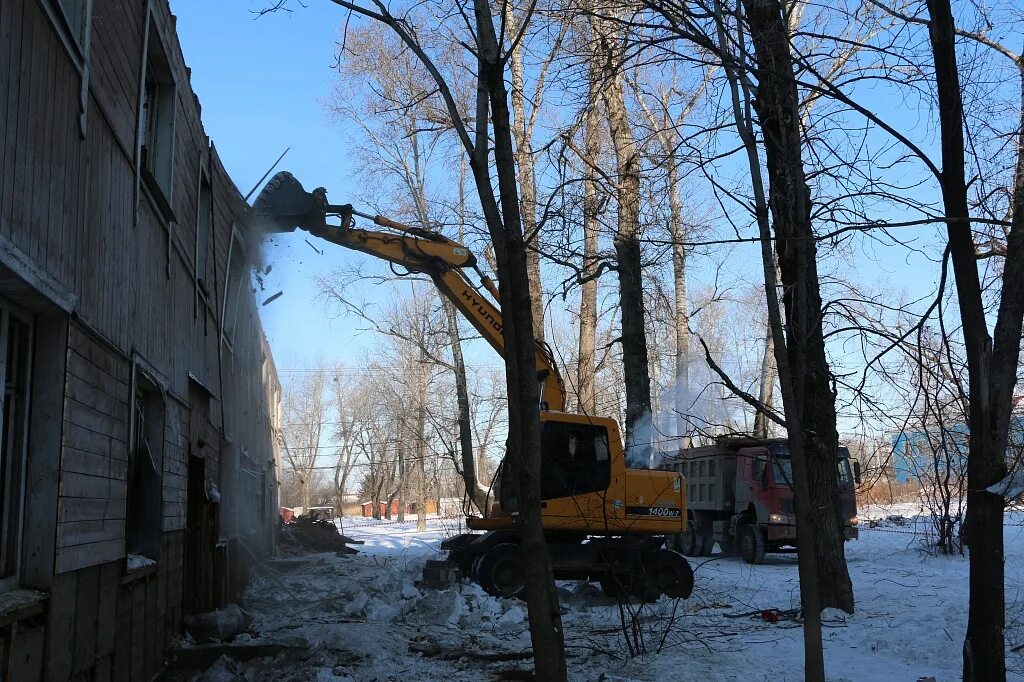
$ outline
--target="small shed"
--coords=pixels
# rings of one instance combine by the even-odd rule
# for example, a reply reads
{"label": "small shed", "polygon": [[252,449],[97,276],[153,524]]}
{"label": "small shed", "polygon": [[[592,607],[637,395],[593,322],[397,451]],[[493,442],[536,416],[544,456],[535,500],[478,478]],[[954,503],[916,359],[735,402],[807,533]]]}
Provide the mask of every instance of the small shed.
{"label": "small shed", "polygon": [[[365,518],[369,518],[374,516],[373,512],[374,502],[370,501],[365,501],[360,504],[361,510],[361,516]],[[382,518],[389,516],[387,512],[388,505],[383,500],[377,503],[379,507],[379,516]],[[391,501],[390,517],[396,517],[399,511],[399,502],[396,498]]]}

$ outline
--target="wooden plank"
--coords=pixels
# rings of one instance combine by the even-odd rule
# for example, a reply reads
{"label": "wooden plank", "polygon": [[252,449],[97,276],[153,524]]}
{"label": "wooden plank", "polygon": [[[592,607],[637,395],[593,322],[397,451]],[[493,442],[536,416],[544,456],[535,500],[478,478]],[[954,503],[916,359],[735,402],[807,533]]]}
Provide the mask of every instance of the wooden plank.
{"label": "wooden plank", "polygon": [[42,624],[34,625],[23,621],[18,624],[18,632],[12,680],[42,680],[44,675],[46,629]]}
{"label": "wooden plank", "polygon": [[123,565],[119,560],[100,565],[99,608],[97,622],[97,655],[109,659],[117,644],[116,622],[117,612],[117,597],[120,590]]}
{"label": "wooden plank", "polygon": [[24,232],[19,241],[27,246],[24,250],[32,256],[35,263],[44,268],[46,263],[45,240],[48,228],[51,182],[50,178],[55,176],[53,159],[55,131],[57,88],[64,85],[56,82],[57,61],[67,59],[56,39],[52,27],[48,26],[49,30],[42,44],[50,49],[36,50],[45,54],[45,59],[37,74],[46,80],[41,85],[35,107],[33,124],[36,141],[33,151],[34,161],[34,174],[32,190],[31,215],[29,222],[23,226]]}
{"label": "wooden plank", "polygon": [[58,509],[58,519],[60,523],[72,523],[81,521],[102,520],[124,520],[126,515],[125,511],[125,500],[104,498],[100,499],[62,497],[59,502]]}
{"label": "wooden plank", "polygon": [[104,434],[108,434],[114,437],[128,438],[128,421],[102,412],[88,405],[67,396],[65,402],[65,417],[67,422]]}
{"label": "wooden plank", "polygon": [[30,85],[30,101],[32,109],[24,129],[29,145],[25,159],[25,199],[21,220],[15,221],[10,239],[38,263],[38,255],[34,231],[40,219],[40,186],[44,181],[43,169],[46,163],[44,152],[46,143],[49,111],[45,104],[50,84],[49,68],[57,48],[54,42],[49,20],[42,12],[37,12],[35,21],[32,78],[36,81]]}
{"label": "wooden plank", "polygon": [[66,446],[63,450],[62,466],[64,471],[104,477],[112,479],[125,480],[127,476],[127,461],[112,458],[108,455],[99,455],[79,450]]}
{"label": "wooden plank", "polygon": [[107,476],[94,476],[67,471],[64,471],[61,478],[60,487],[60,497],[76,497],[106,500],[112,498],[111,479]]}
{"label": "wooden plank", "polygon": [[[50,178],[51,194],[48,202],[49,206],[45,247],[46,260],[44,261],[48,272],[65,285],[68,281],[63,277],[62,262],[66,255],[62,252],[63,234],[66,219],[65,196],[67,189],[66,173],[70,171],[69,162],[77,147],[79,126],[76,114],[68,116],[68,107],[73,106],[77,115],[79,96],[78,91],[66,86],[69,69],[74,70],[68,62],[62,62],[57,80],[62,86],[58,88],[59,102],[57,109],[60,114],[54,132],[59,141],[56,145],[52,157],[53,167],[64,169],[64,173],[52,173]],[[76,71],[74,74],[80,81],[81,77]]]}
{"label": "wooden plank", "polygon": [[[3,79],[0,83],[0,96],[3,100],[0,114],[0,133],[3,137],[0,147],[0,161],[7,172],[0,174],[0,226],[6,226],[12,219],[11,212],[13,201],[13,182],[16,169],[17,121],[17,113],[21,83],[22,56],[22,27],[24,2],[3,3],[3,14],[0,23],[0,72]],[[7,227],[0,227],[0,231],[6,231]]]}
{"label": "wooden plank", "polygon": [[61,574],[125,557],[123,540],[119,539],[68,547],[58,548],[56,566],[56,573]]}
{"label": "wooden plank", "polygon": [[97,660],[92,673],[92,678],[91,682],[111,682],[116,679],[112,675],[112,655],[108,654]]}
{"label": "wooden plank", "polygon": [[54,560],[54,543],[57,515],[63,421],[62,413],[67,322],[60,317],[36,316],[35,349],[36,356],[47,358],[46,362],[35,363],[31,394],[30,431],[26,475],[26,501],[25,505],[23,585],[47,590],[52,579]]}
{"label": "wooden plank", "polygon": [[120,380],[110,373],[95,364],[87,357],[76,350],[72,350],[70,358],[70,372],[83,382],[101,391],[108,396],[127,405],[130,398],[130,383]]}
{"label": "wooden plank", "polygon": [[96,637],[98,621],[101,571],[98,565],[77,572],[77,585],[76,612],[73,645],[73,661],[72,672],[76,674],[81,673],[92,667],[96,657],[97,642]]}
{"label": "wooden plank", "polygon": [[87,520],[81,521],[62,523],[58,525],[58,531],[57,542],[58,548],[62,548],[114,540],[122,539],[124,535],[125,524],[123,520]]}
{"label": "wooden plank", "polygon": [[147,618],[145,595],[145,586],[137,582],[131,584],[132,604],[131,662],[131,678],[139,680],[145,679],[144,673],[145,669],[145,644],[146,638],[145,634]]}
{"label": "wooden plank", "polygon": [[67,573],[54,577],[51,587],[51,592],[47,623],[47,651],[46,680],[63,680],[67,678],[72,667],[74,632],[76,616],[76,607],[77,573]]}
{"label": "wooden plank", "polygon": [[[79,325],[72,323],[68,346],[124,385],[128,384],[130,377],[130,362],[125,358],[119,355],[112,347],[100,342],[88,331],[84,329]],[[100,263],[87,262],[88,265],[99,266]],[[102,230],[92,230],[89,232],[105,232]],[[99,173],[110,169],[98,169]],[[110,218],[105,213],[102,218]]]}
{"label": "wooden plank", "polygon": [[186,526],[186,506],[185,502],[175,502],[165,501],[163,505],[163,523],[162,527],[164,532],[184,530]]}
{"label": "wooden plank", "polygon": [[[154,620],[156,621],[157,641],[162,651],[167,645],[169,640],[168,631],[167,604],[168,582],[168,574],[172,566],[171,557],[173,535],[164,532],[161,539],[161,557],[157,567],[157,576],[155,581],[157,592],[155,610],[157,616]],[[174,571],[180,571],[180,567],[173,567]]]}
{"label": "wooden plank", "polygon": [[132,607],[131,590],[127,588],[119,588],[117,596],[116,638],[117,642],[112,663],[113,675],[116,680],[131,680],[131,646],[132,616]]}
{"label": "wooden plank", "polygon": [[10,222],[5,225],[2,234],[10,238],[15,229],[15,225],[22,225],[27,219],[26,205],[28,198],[27,190],[28,180],[31,176],[31,148],[35,141],[31,134],[31,114],[33,107],[33,90],[39,87],[36,71],[40,59],[39,51],[30,49],[34,45],[39,45],[42,37],[42,22],[46,21],[38,7],[33,5],[27,8],[23,16],[22,33],[23,38],[21,70],[19,76],[20,83],[15,128],[16,150],[13,168],[17,170],[13,175],[13,188],[6,198],[12,207]]}
{"label": "wooden plank", "polygon": [[65,421],[62,438],[62,444],[66,447],[97,455],[112,457],[119,453],[114,453],[116,443],[123,447],[125,441],[114,438],[108,434],[99,432],[77,424]]}
{"label": "wooden plank", "polygon": [[149,578],[144,581],[146,608],[145,651],[144,655],[145,661],[145,675],[147,679],[152,678],[159,670],[161,664],[162,642],[158,641],[157,636],[160,613],[157,608],[158,584],[154,578]]}
{"label": "wooden plank", "polygon": [[79,378],[76,373],[80,368],[73,363],[68,368],[66,391],[66,396],[102,413],[110,416],[122,423],[127,424],[130,416],[126,396],[114,397]]}

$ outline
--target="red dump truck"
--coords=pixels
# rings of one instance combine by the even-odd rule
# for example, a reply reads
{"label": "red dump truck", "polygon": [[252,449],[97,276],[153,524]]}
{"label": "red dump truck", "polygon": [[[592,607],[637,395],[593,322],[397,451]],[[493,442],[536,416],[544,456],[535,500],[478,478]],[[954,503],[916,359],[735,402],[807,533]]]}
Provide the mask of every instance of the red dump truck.
{"label": "red dump truck", "polygon": [[[670,538],[669,544],[682,553],[691,556],[709,556],[716,542],[727,555],[738,551],[748,564],[762,563],[765,553],[795,551],[796,539],[792,469],[787,440],[729,436],[718,438],[714,445],[684,449],[666,456],[663,467],[683,473],[687,486],[688,531]],[[858,535],[854,483],[860,480],[860,462],[851,461],[848,449],[840,446],[837,450],[837,473],[845,540],[856,539]]]}

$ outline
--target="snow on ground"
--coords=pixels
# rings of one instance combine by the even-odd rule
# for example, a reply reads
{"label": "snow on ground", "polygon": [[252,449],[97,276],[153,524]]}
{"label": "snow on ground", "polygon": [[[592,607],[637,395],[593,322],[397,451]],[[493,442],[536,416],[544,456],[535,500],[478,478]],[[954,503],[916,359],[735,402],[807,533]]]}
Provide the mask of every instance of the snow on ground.
{"label": "snow on ground", "polygon": [[[344,518],[343,533],[364,543],[358,556],[319,555],[274,563],[275,571],[261,571],[246,593],[245,605],[254,618],[254,644],[286,645],[286,652],[248,665],[249,680],[308,680],[481,680],[531,662],[491,662],[475,656],[519,653],[530,648],[524,603],[487,596],[478,586],[466,583],[446,590],[422,591],[415,586],[425,559],[440,558],[439,541],[461,531],[461,521],[430,519],[426,532],[416,532],[416,523]],[[693,560],[697,584],[690,600],[628,606],[638,617],[648,654],[631,658],[621,631],[619,606],[588,584],[560,583],[570,674],[576,680],[801,680],[802,629],[787,613],[799,603],[796,555],[769,555],[764,564],[752,567],[731,556]],[[934,557],[923,550],[929,521],[912,505],[864,509],[860,539],[845,545],[857,602],[856,615],[826,613],[825,652],[829,680],[959,680],[962,640],[966,622],[968,564],[964,557]],[[1006,533],[1008,650],[1024,644],[1024,513],[1008,514]],[[1012,679],[1024,680],[1024,652],[1007,654]],[[767,622],[761,611],[775,608],[783,614],[777,623]]]}

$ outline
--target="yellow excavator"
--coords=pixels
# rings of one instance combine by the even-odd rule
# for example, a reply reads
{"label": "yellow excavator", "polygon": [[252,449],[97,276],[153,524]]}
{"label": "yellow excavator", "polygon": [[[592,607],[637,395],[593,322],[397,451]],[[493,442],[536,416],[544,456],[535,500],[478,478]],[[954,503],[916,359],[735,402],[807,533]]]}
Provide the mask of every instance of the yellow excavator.
{"label": "yellow excavator", "polygon": [[[690,596],[694,573],[683,555],[663,547],[666,537],[686,531],[686,485],[678,472],[628,468],[617,422],[611,418],[565,412],[566,389],[548,345],[536,343],[539,409],[542,431],[542,521],[556,579],[596,580],[610,596],[655,600],[663,594],[674,598]],[[354,210],[351,204],[330,204],[324,187],[308,193],[289,172],[278,172],[264,188],[253,204],[251,223],[266,232],[285,232],[299,228],[327,241],[386,260],[413,273],[426,274],[500,356],[505,354],[497,287],[480,269],[472,252],[441,234]],[[425,579],[428,584],[442,582],[459,574],[471,578],[494,596],[521,597],[525,594],[524,564],[515,480],[504,462],[491,488],[496,498],[482,516],[468,516],[467,525],[471,531],[445,540],[441,548],[449,553],[446,562],[428,562]],[[385,230],[364,230],[355,226],[355,217],[365,218]],[[469,281],[469,271],[475,272],[491,299]],[[327,224],[328,217],[338,218],[339,224]]]}

